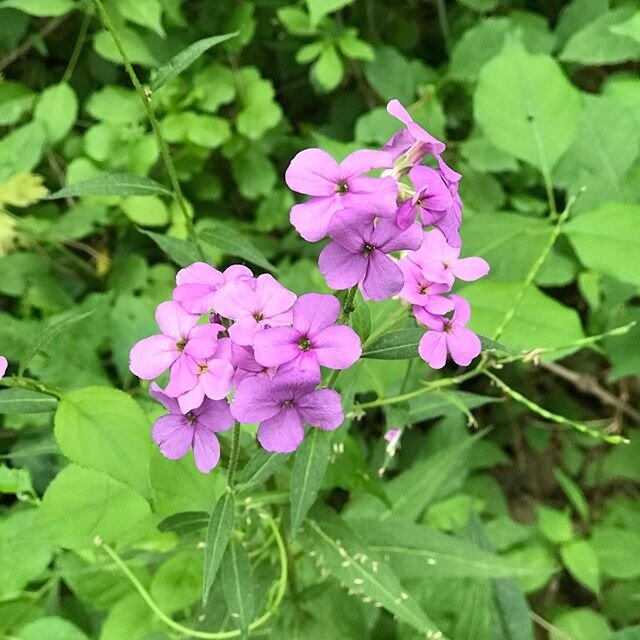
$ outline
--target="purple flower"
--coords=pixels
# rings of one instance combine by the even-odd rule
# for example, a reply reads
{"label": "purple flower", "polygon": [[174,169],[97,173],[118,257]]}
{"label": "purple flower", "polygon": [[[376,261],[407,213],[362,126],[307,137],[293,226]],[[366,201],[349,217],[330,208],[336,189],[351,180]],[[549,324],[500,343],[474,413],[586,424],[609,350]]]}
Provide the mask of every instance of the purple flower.
{"label": "purple flower", "polygon": [[414,314],[419,322],[432,329],[424,334],[419,343],[419,353],[422,359],[435,369],[441,369],[445,364],[448,351],[453,359],[459,366],[466,366],[481,352],[481,342],[477,335],[466,327],[469,320],[471,311],[468,301],[458,295],[452,294],[451,298],[454,304],[454,310],[451,318],[445,318],[434,315],[421,308],[414,307]]}
{"label": "purple flower", "polygon": [[317,378],[309,372],[292,371],[278,374],[272,379],[254,377],[246,379],[238,386],[231,405],[231,411],[236,420],[245,424],[259,423],[257,435],[259,443],[269,452],[290,453],[298,448],[304,437],[303,423],[307,423],[322,430],[334,430],[342,424],[344,417],[339,394],[331,389],[316,389]]}
{"label": "purple flower", "polygon": [[409,200],[402,203],[398,209],[397,222],[402,229],[406,228],[415,221],[418,214],[423,226],[437,225],[445,217],[453,205],[453,199],[439,171],[419,164],[410,170],[409,175],[415,189],[415,195]]}
{"label": "purple flower", "polygon": [[268,274],[259,275],[253,287],[243,281],[234,281],[227,284],[216,293],[214,303],[216,309],[220,315],[235,321],[228,331],[231,338],[236,344],[250,346],[257,331],[264,328],[274,326],[284,326],[290,324],[292,320],[292,313],[291,309],[296,299],[296,295],[284,287]]}
{"label": "purple flower", "polygon": [[293,191],[312,196],[307,202],[293,206],[290,215],[291,223],[305,240],[312,242],[318,241],[326,236],[329,223],[334,213],[344,208],[375,208],[378,216],[392,216],[396,210],[397,184],[392,177],[373,178],[362,175],[374,169],[390,169],[393,165],[391,155],[383,151],[359,150],[349,155],[339,164],[327,153],[319,148],[305,149],[293,158],[285,174],[285,181]]}
{"label": "purple flower", "polygon": [[414,305],[423,307],[432,314],[441,315],[445,314],[453,309],[453,302],[448,298],[440,294],[447,293],[451,288],[448,284],[430,282],[424,275],[419,265],[414,262],[408,257],[399,261],[398,265],[402,271],[404,278],[404,285],[399,294],[401,298]]}
{"label": "purple flower", "polygon": [[244,378],[259,376],[257,377],[271,378],[275,376],[278,368],[272,367],[265,367],[256,360],[253,347],[247,346],[243,346],[232,343],[232,362],[235,368],[233,380],[233,384],[237,386]]}
{"label": "purple flower", "polygon": [[401,291],[404,281],[402,272],[394,260],[386,254],[395,251],[418,248],[422,242],[423,234],[421,226],[414,224],[402,231],[393,220],[379,219],[376,224],[371,213],[357,210],[344,210],[335,215],[329,227],[329,234],[333,241],[324,248],[319,257],[319,267],[329,286],[339,290],[347,289],[359,283],[367,297],[376,300],[380,300],[393,296]]}
{"label": "purple flower", "polygon": [[394,428],[384,433],[384,438],[388,443],[386,448],[386,452],[388,456],[392,457],[394,456],[399,445],[402,434],[402,428]]}
{"label": "purple flower", "polygon": [[384,150],[391,153],[394,160],[407,152],[409,161],[413,165],[420,163],[426,154],[437,155],[445,151],[445,145],[427,132],[413,120],[407,111],[397,99],[393,99],[387,105],[388,113],[402,122],[406,127],[393,136],[389,142],[384,146]]}
{"label": "purple flower", "polygon": [[217,465],[220,455],[220,448],[216,433],[228,430],[233,424],[233,419],[227,402],[222,400],[216,401],[205,399],[201,406],[187,413],[181,411],[177,401],[163,392],[157,384],[151,383],[150,394],[170,412],[155,421],[152,431],[152,437],[165,457],[172,460],[181,458],[188,453],[189,449],[193,448],[196,467],[203,473],[208,473]]}
{"label": "purple flower", "polygon": [[4,377],[5,374],[8,367],[8,363],[6,358],[4,356],[0,356],[0,379]]}
{"label": "purple flower", "polygon": [[213,299],[215,294],[225,283],[239,280],[251,281],[253,277],[251,270],[242,265],[233,265],[226,269],[223,273],[206,263],[202,262],[196,262],[179,271],[176,278],[177,285],[173,292],[173,299],[178,302],[189,312],[200,315],[213,310]]}
{"label": "purple flower", "polygon": [[340,313],[340,302],[334,295],[310,293],[300,296],[293,307],[293,327],[276,327],[256,334],[253,344],[256,360],[264,366],[275,367],[286,364],[286,369],[296,369],[312,372],[320,382],[320,365],[336,369],[346,369],[355,363],[362,353],[360,338],[349,326],[335,324]]}
{"label": "purple flower", "polygon": [[174,397],[193,387],[193,360],[203,360],[213,356],[217,348],[217,335],[225,328],[217,324],[198,325],[198,317],[190,314],[177,302],[169,301],[160,304],[156,311],[156,320],[162,333],[142,340],[134,345],[130,353],[130,370],[141,379],[153,379],[171,367],[171,379],[166,393]]}
{"label": "purple flower", "polygon": [[456,278],[466,281],[474,281],[486,275],[489,271],[489,265],[485,260],[479,257],[459,258],[460,250],[449,245],[444,236],[438,229],[426,233],[422,246],[416,251],[408,255],[407,258],[418,265],[426,279],[435,283],[442,283],[451,286]]}
{"label": "purple flower", "polygon": [[463,205],[458,192],[459,184],[462,177],[460,173],[452,170],[442,159],[438,154],[437,158],[440,174],[452,197],[452,205],[445,215],[431,223],[438,228],[443,234],[450,245],[454,247],[461,247],[461,240],[459,232],[461,226]]}

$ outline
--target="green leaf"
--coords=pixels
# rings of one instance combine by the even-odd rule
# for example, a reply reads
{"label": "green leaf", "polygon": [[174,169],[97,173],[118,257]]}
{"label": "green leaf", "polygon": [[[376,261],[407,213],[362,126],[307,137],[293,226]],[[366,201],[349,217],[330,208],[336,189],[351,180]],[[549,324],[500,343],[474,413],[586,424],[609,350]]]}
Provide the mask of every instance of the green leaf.
{"label": "green leaf", "polygon": [[324,91],[329,92],[336,88],[340,83],[344,76],[344,67],[336,48],[332,45],[325,45],[318,59],[312,68],[312,75]]}
{"label": "green leaf", "polygon": [[119,14],[124,18],[134,23],[150,29],[157,33],[159,36],[164,37],[165,33],[162,24],[162,6],[159,0],[145,0],[143,3],[136,0],[115,0],[115,6]]}
{"label": "green leaf", "polygon": [[186,609],[197,602],[201,594],[203,564],[201,550],[192,548],[177,553],[168,558],[158,569],[153,577],[150,587],[150,592],[154,600],[162,610],[169,614]]}
{"label": "green leaf", "polygon": [[0,84],[0,126],[4,126],[13,124],[20,120],[24,113],[28,112],[32,107],[36,96],[28,87],[20,83],[3,80]]}
{"label": "green leaf", "polygon": [[315,501],[328,466],[331,449],[331,438],[330,434],[313,427],[295,456],[291,479],[290,499],[291,507],[291,532],[295,534]]}
{"label": "green leaf", "polygon": [[245,150],[233,156],[231,163],[232,171],[240,193],[246,198],[252,200],[272,193],[278,177],[272,163],[266,154],[248,146]]}
{"label": "green leaf", "polygon": [[200,234],[201,239],[227,254],[232,256],[241,258],[262,268],[276,273],[277,269],[253,243],[229,226],[216,222],[208,222],[207,227],[202,230]]}
{"label": "green leaf", "polygon": [[575,608],[561,613],[552,619],[552,623],[555,629],[550,631],[549,640],[565,640],[569,637],[573,640],[610,640],[611,634],[611,630],[604,616],[586,608]]}
{"label": "green leaf", "polygon": [[36,105],[34,115],[35,121],[40,123],[46,132],[49,143],[53,144],[63,139],[69,132],[75,123],[78,112],[78,100],[74,91],[66,82],[48,87],[42,92]]}
{"label": "green leaf", "polygon": [[234,528],[235,516],[235,500],[231,491],[227,490],[219,499],[210,517],[205,546],[204,574],[203,587],[203,604],[206,604],[210,592]]}
{"label": "green leaf", "polygon": [[142,229],[138,230],[152,239],[164,253],[178,265],[184,267],[200,260],[200,255],[196,247],[193,242],[170,236],[149,231]]}
{"label": "green leaf", "polygon": [[390,567],[375,552],[369,552],[360,536],[326,506],[314,511],[305,523],[303,534],[304,548],[313,555],[319,567],[333,576],[349,591],[363,596],[374,603],[378,603],[400,620],[410,625],[422,633],[445,640],[444,635],[437,635],[439,631],[414,598],[406,591]]}
{"label": "green leaf", "polygon": [[214,46],[222,43],[238,35],[238,31],[237,32],[214,36],[197,41],[186,48],[156,70],[153,75],[153,79],[151,85],[151,90],[156,91],[191,65],[204,53]]}
{"label": "green leaf", "polygon": [[[538,348],[550,348],[568,345],[584,337],[579,317],[574,309],[564,306],[541,292],[536,287],[530,286],[524,295],[516,313],[506,327],[500,341],[513,350],[528,350]],[[505,315],[511,308],[523,285],[522,283],[508,283],[481,281],[465,286],[459,293],[469,300],[473,311],[469,327],[479,334],[491,336],[502,322]]]}
{"label": "green leaf", "polygon": [[327,15],[344,7],[352,3],[355,0],[305,0],[309,11],[311,25],[314,27]]}
{"label": "green leaf", "polygon": [[582,101],[579,93],[569,82],[556,62],[549,56],[542,54],[529,54],[519,42],[508,41],[502,53],[491,60],[482,69],[474,96],[474,108],[475,118],[487,136],[495,146],[531,164],[544,172],[550,171],[574,140],[577,130],[577,123],[582,107]]}
{"label": "green leaf", "polygon": [[426,393],[409,401],[409,422],[415,423],[441,416],[456,410],[466,413],[463,409],[470,410],[498,400],[494,397],[459,391],[438,392]]}
{"label": "green leaf", "polygon": [[246,635],[250,624],[254,616],[255,605],[252,581],[251,566],[248,554],[241,542],[232,539],[227,547],[222,564],[222,589],[229,613],[236,627]]}
{"label": "green leaf", "polygon": [[608,577],[618,579],[632,579],[640,576],[640,533],[622,528],[598,526],[594,531],[591,539],[591,543],[599,560],[602,574]]}
{"label": "green leaf", "polygon": [[163,226],[168,224],[170,220],[170,213],[164,202],[158,196],[129,196],[121,202],[120,206],[130,220],[136,224],[144,226]]}
{"label": "green leaf", "polygon": [[[127,27],[123,24],[119,24],[117,28],[119,38],[130,62],[147,67],[153,67],[157,65],[157,60],[150,48],[147,39],[142,36],[138,30]],[[94,49],[98,55],[108,61],[117,65],[123,65],[122,57],[119,50],[115,45],[113,38],[107,30],[103,30],[94,37]]]}
{"label": "green leaf", "polygon": [[17,414],[38,413],[52,411],[56,409],[58,401],[55,397],[35,391],[25,389],[13,388],[0,390],[0,414]]}
{"label": "green leaf", "polygon": [[28,468],[11,468],[3,463],[0,466],[0,494],[11,494],[15,495],[20,499],[26,496],[32,496],[36,495],[33,488],[30,472]]}
{"label": "green leaf", "polygon": [[116,125],[127,125],[143,121],[145,117],[145,109],[136,91],[117,86],[105,86],[92,94],[86,105],[87,111],[94,119]]}
{"label": "green leaf", "polygon": [[301,8],[290,6],[285,6],[277,9],[277,16],[280,21],[288,32],[293,35],[302,36],[308,36],[313,34],[314,30],[311,26],[309,17]]}
{"label": "green leaf", "polygon": [[67,549],[88,549],[93,547],[95,537],[99,536],[107,543],[132,541],[139,537],[140,528],[151,516],[149,504],[141,495],[127,486],[100,472],[86,469],[70,464],[59,473],[47,488],[38,513],[37,524],[38,530],[51,539],[55,544]]}
{"label": "green leaf", "polygon": [[162,185],[151,179],[146,177],[123,173],[113,173],[69,185],[60,190],[49,195],[47,199],[57,199],[73,197],[98,196],[129,196],[172,195],[171,191]]}
{"label": "green leaf", "polygon": [[187,142],[211,149],[217,148],[229,140],[231,136],[231,129],[229,123],[224,119],[216,116],[199,114],[188,111],[173,113],[166,116],[161,123],[163,133],[168,141],[173,143],[182,142]]}
{"label": "green leaf", "polygon": [[75,9],[77,5],[71,0],[3,0],[0,4],[0,9],[5,8],[15,8],[27,14],[38,17],[56,17],[61,16]]}
{"label": "green leaf", "polygon": [[610,28],[612,32],[618,35],[627,36],[640,43],[640,11],[636,11],[629,19]]}
{"label": "green leaf", "polygon": [[537,506],[538,527],[544,536],[552,542],[557,543],[567,542],[573,538],[573,529],[571,520],[568,514],[562,511],[542,506]]}
{"label": "green leaf", "polygon": [[241,493],[245,491],[250,490],[263,483],[272,476],[274,472],[282,466],[289,458],[287,454],[272,453],[260,448],[255,453],[242,470],[238,477],[238,488]]}
{"label": "green leaf", "polygon": [[612,276],[622,281],[640,285],[640,240],[637,230],[640,219],[640,206],[629,204],[617,204],[612,202],[604,205],[595,210],[579,214],[567,224],[564,230],[576,250],[582,263],[589,268]]}
{"label": "green leaf", "polygon": [[94,314],[97,309],[93,309],[86,312],[75,315],[67,316],[47,326],[45,330],[40,333],[35,341],[25,353],[20,361],[19,374],[21,377],[35,355],[49,344],[56,336],[65,331]]}
{"label": "green leaf", "polygon": [[616,27],[623,24],[633,16],[634,8],[631,4],[610,11],[589,22],[569,39],[560,55],[560,60],[580,63],[584,65],[605,65],[619,63],[640,58],[640,43],[632,38],[615,32]]}
{"label": "green leaf", "polygon": [[59,617],[50,616],[42,618],[28,624],[21,629],[19,633],[19,640],[58,640],[88,640],[88,636],[76,626],[67,620]]}
{"label": "green leaf", "polygon": [[263,137],[266,132],[276,126],[282,118],[282,109],[275,99],[275,91],[272,83],[262,78],[259,71],[253,67],[245,67],[236,74],[236,81],[243,89],[240,98],[242,105],[236,119],[237,131],[251,140],[257,140]]}
{"label": "green leaf", "polygon": [[571,575],[579,582],[597,595],[600,593],[600,571],[598,558],[591,544],[584,540],[574,540],[568,542],[561,547],[560,552],[563,563]]}
{"label": "green leaf", "polygon": [[129,485],[144,496],[150,496],[149,472],[150,426],[147,417],[137,403],[127,393],[108,387],[88,387],[65,394],[56,413],[54,430],[57,441],[63,453],[77,464],[106,473],[112,477]]}
{"label": "green leaf", "polygon": [[383,360],[394,360],[409,359],[418,357],[418,343],[426,331],[418,328],[410,328],[386,333],[371,342],[366,344],[363,351],[362,357],[367,358]]}
{"label": "green leaf", "polygon": [[157,528],[163,532],[173,531],[180,535],[188,534],[203,529],[208,525],[210,517],[208,512],[194,511],[192,512],[180,512],[167,517],[158,523]]}
{"label": "green leaf", "polygon": [[580,517],[585,521],[587,521],[589,514],[589,508],[588,503],[582,491],[579,486],[571,477],[566,474],[559,468],[554,468],[554,477]]}
{"label": "green leaf", "polygon": [[389,520],[385,521],[359,520],[348,520],[351,527],[360,532],[370,550],[384,557],[388,557],[399,575],[408,578],[437,577],[460,578],[464,577],[491,578],[525,575],[537,572],[524,564],[519,566],[492,553],[481,549],[467,541],[421,525],[409,523],[405,521]]}
{"label": "green leaf", "polygon": [[405,104],[410,104],[413,100],[417,83],[414,77],[414,69],[409,61],[393,47],[387,46],[382,46],[375,49],[375,58],[366,64],[364,69],[366,78],[378,94],[385,100],[396,98]]}

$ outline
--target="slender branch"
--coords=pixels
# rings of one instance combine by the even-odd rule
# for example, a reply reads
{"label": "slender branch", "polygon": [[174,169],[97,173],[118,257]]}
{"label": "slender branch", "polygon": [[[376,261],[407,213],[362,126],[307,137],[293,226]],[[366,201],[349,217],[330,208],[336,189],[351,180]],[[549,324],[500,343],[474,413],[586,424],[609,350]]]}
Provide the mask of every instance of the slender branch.
{"label": "slender branch", "polygon": [[69,62],[63,76],[62,81],[64,83],[69,82],[72,76],[80,56],[80,54],[84,45],[89,25],[94,13],[94,5],[88,6],[83,18],[75,45]]}
{"label": "slender branch", "polygon": [[239,456],[240,427],[240,423],[236,421],[233,427],[233,432],[232,445],[229,462],[227,480],[228,488],[233,488],[233,482]]}
{"label": "slender branch", "polygon": [[105,8],[102,0],[93,0],[102,18],[104,26],[110,34],[121,57],[126,70],[141,100],[150,123],[168,174],[176,201],[183,215],[188,234],[196,246],[201,258],[206,259],[200,245],[192,218],[187,207],[168,145],[163,135],[151,102],[151,94],[141,83],[124,48],[123,44],[108,13]]}
{"label": "slender branch", "polygon": [[350,319],[351,314],[354,309],[354,302],[356,294],[358,289],[358,285],[356,285],[349,289],[344,302],[340,316],[338,320],[338,324],[348,324]]}
{"label": "slender branch", "polygon": [[[36,40],[33,36],[25,41],[0,61],[0,72],[24,55],[26,55],[33,47]],[[44,39],[60,27],[68,18],[70,14],[69,14],[48,22],[40,29],[36,35],[38,39]]]}
{"label": "slender branch", "polygon": [[21,388],[40,392],[54,397],[58,399],[63,399],[63,392],[51,386],[37,380],[20,376],[11,376],[0,379],[0,385],[13,388]]}

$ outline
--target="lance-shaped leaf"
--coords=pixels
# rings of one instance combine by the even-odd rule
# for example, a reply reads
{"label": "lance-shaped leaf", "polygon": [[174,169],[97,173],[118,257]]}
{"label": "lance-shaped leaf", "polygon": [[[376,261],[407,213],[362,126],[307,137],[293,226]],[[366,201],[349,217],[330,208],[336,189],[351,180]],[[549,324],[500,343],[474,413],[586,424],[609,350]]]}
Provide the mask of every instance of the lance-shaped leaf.
{"label": "lance-shaped leaf", "polygon": [[58,402],[56,398],[46,394],[31,390],[15,388],[0,390],[0,414],[9,414],[40,413],[55,410],[57,406]]}
{"label": "lance-shaped leaf", "polygon": [[191,65],[204,53],[211,48],[228,40],[238,35],[238,31],[237,32],[214,36],[197,41],[186,48],[177,54],[166,63],[158,68],[154,73],[151,85],[151,90],[156,91]]}
{"label": "lance-shaped leaf", "polygon": [[367,602],[383,607],[399,619],[410,625],[429,638],[445,639],[416,600],[404,589],[398,578],[382,557],[368,549],[361,537],[344,522],[337,514],[324,506],[313,511],[310,518],[306,520],[302,534],[305,551],[313,556],[319,568],[335,577],[350,593],[359,595]]}
{"label": "lance-shaped leaf", "polygon": [[291,479],[291,531],[295,533],[308,513],[316,498],[327,468],[331,449],[330,434],[314,428],[307,436],[296,454]]}
{"label": "lance-shaped leaf", "polygon": [[159,183],[147,177],[123,173],[113,173],[94,178],[69,185],[55,192],[46,198],[50,200],[73,197],[96,196],[139,196],[162,195],[172,196],[172,192]]}
{"label": "lance-shaped leaf", "polygon": [[258,449],[245,466],[238,477],[238,481],[237,492],[241,494],[252,489],[266,481],[275,471],[285,463],[288,458],[287,454],[275,453],[269,452],[263,449]]}
{"label": "lance-shaped leaf", "polygon": [[143,228],[138,230],[152,239],[165,254],[177,264],[182,267],[187,266],[201,259],[197,249],[193,242],[186,240],[144,230]]}
{"label": "lance-shaped leaf", "polygon": [[386,333],[366,345],[362,357],[366,358],[386,360],[396,360],[407,359],[418,357],[418,343],[426,331],[418,328],[411,328]]}
{"label": "lance-shaped leaf", "polygon": [[198,531],[208,526],[210,518],[209,514],[203,511],[190,511],[186,512],[182,512],[170,515],[158,523],[157,527],[160,531],[165,532],[171,531],[182,535]]}
{"label": "lance-shaped leaf", "polygon": [[225,553],[222,564],[222,587],[225,600],[231,617],[237,627],[246,635],[250,623],[254,616],[255,603],[252,582],[251,566],[248,554],[240,542],[232,539]]}
{"label": "lance-shaped leaf", "polygon": [[206,604],[211,589],[221,564],[226,549],[233,531],[235,519],[235,500],[232,492],[228,489],[219,499],[211,515],[207,532],[205,551],[203,595],[203,604]]}

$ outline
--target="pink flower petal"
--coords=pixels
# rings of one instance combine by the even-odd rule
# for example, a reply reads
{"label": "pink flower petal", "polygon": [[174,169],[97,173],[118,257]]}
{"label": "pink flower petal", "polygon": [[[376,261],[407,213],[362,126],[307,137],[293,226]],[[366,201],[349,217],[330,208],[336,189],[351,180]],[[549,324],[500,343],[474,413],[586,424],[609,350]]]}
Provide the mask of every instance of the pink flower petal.
{"label": "pink flower petal", "polygon": [[176,341],[172,338],[165,335],[158,334],[135,343],[130,352],[130,361],[129,366],[131,371],[140,378],[148,380],[156,378],[173,364],[173,363],[179,355],[176,345]]}
{"label": "pink flower petal", "polygon": [[232,386],[232,380],[234,372],[234,368],[229,362],[218,359],[209,359],[206,364],[208,370],[202,374],[199,379],[199,384],[207,397],[213,400],[222,400],[230,393]]}
{"label": "pink flower petal", "polygon": [[301,352],[298,344],[301,337],[301,333],[297,329],[289,327],[275,327],[256,333],[253,339],[253,344],[255,359],[260,364],[265,367],[276,367],[297,358]]}
{"label": "pink flower petal", "polygon": [[247,314],[251,314],[260,311],[260,301],[258,297],[251,286],[244,281],[231,281],[216,292],[214,299],[214,307],[219,314],[226,318],[235,320]]}
{"label": "pink flower petal", "polygon": [[434,314],[428,311],[426,308],[418,306],[414,306],[412,310],[416,319],[419,323],[441,333],[444,329],[445,323],[443,318],[439,315]]}
{"label": "pink flower petal", "polygon": [[270,452],[284,453],[288,453],[296,450],[302,442],[304,435],[304,431],[300,417],[295,409],[290,408],[281,410],[276,415],[271,418],[261,422],[257,434],[258,440],[264,449]]}
{"label": "pink flower petal", "polygon": [[220,287],[224,282],[223,276],[221,272],[205,262],[196,262],[178,271],[176,278],[176,283],[178,286],[186,284],[202,284],[211,287]]}
{"label": "pink flower petal", "polygon": [[424,233],[421,226],[416,223],[409,226],[402,231],[393,219],[383,219],[378,222],[372,236],[372,244],[382,251],[386,253],[403,250],[417,250],[422,244],[424,237]]}
{"label": "pink flower petal", "polygon": [[311,425],[324,430],[333,430],[339,427],[344,421],[344,415],[340,396],[334,389],[319,389],[306,394],[296,401],[296,407],[303,421]]}
{"label": "pink flower petal", "polygon": [[193,429],[189,424],[187,419],[183,416],[178,416],[173,414],[169,414],[159,418],[154,424],[152,431],[152,437],[165,457],[172,460],[178,459],[186,455],[191,446],[193,437]]}
{"label": "pink flower petal", "polygon": [[164,393],[164,392],[157,383],[153,382],[149,388],[149,392],[150,396],[163,405],[170,413],[179,414],[181,413],[177,400]]}
{"label": "pink flower petal", "polygon": [[185,415],[191,411],[200,407],[205,397],[204,391],[202,387],[199,383],[197,383],[193,388],[178,396],[177,400],[180,412]]}
{"label": "pink flower petal", "polygon": [[253,315],[245,315],[234,323],[228,330],[229,335],[232,341],[236,344],[244,346],[249,346],[252,344],[255,334],[260,328],[258,323],[255,319]]}
{"label": "pink flower petal", "polygon": [[296,294],[286,288],[277,281],[274,277],[269,274],[263,274],[258,277],[256,283],[255,292],[260,301],[260,311],[263,315],[265,319],[274,317],[291,309],[297,298]]}
{"label": "pink flower petal", "polygon": [[309,242],[316,242],[326,237],[330,222],[334,214],[342,208],[342,203],[339,197],[335,194],[328,197],[312,198],[306,202],[294,205],[291,209],[290,214],[290,221],[292,225],[305,240]]}
{"label": "pink flower petal", "polygon": [[369,210],[376,216],[385,218],[395,216],[397,208],[397,183],[391,176],[375,178],[363,176],[358,176],[349,179],[349,191],[341,197],[343,207],[348,208]]}
{"label": "pink flower petal", "polygon": [[251,424],[265,420],[274,416],[280,411],[280,405],[274,397],[272,380],[254,377],[242,381],[237,388],[231,404],[231,413],[235,419],[244,424]]}
{"label": "pink flower petal", "polygon": [[208,473],[218,464],[220,456],[220,447],[219,442],[214,432],[197,424],[196,425],[193,441],[194,458],[196,466],[201,473]]}
{"label": "pink flower petal", "polygon": [[5,374],[7,369],[8,365],[7,359],[3,356],[0,356],[0,378],[4,377]]}
{"label": "pink flower petal", "polygon": [[452,294],[449,298],[453,301],[454,307],[454,311],[452,319],[453,323],[456,325],[466,326],[471,316],[471,308],[469,302],[462,297],[456,294]]}
{"label": "pink flower petal", "polygon": [[311,336],[317,332],[336,323],[340,313],[340,302],[335,296],[327,294],[308,293],[299,297],[293,308],[293,323],[295,327],[301,334]]}
{"label": "pink flower petal", "polygon": [[478,336],[468,328],[458,325],[454,325],[450,331],[446,334],[447,345],[453,359],[459,366],[466,366],[470,364],[472,360],[480,354],[481,350],[481,342]]}
{"label": "pink flower petal", "polygon": [[434,369],[442,369],[446,363],[447,349],[446,335],[442,332],[436,331],[429,331],[424,334],[419,343],[419,353],[421,358]]}
{"label": "pink flower petal", "polygon": [[362,351],[360,338],[354,330],[347,326],[340,325],[338,326],[329,326],[313,336],[313,349],[320,365],[335,369],[345,369],[351,366],[360,358]]}
{"label": "pink flower petal", "polygon": [[366,244],[370,242],[374,229],[374,216],[376,215],[369,210],[353,209],[345,209],[334,215],[328,230],[329,236],[341,246],[354,253],[362,253]]}
{"label": "pink flower petal", "polygon": [[367,270],[368,260],[363,253],[353,253],[343,247],[336,242],[331,242],[320,253],[318,265],[329,287],[339,290],[347,289],[353,286],[363,279]]}
{"label": "pink flower petal", "polygon": [[456,261],[452,268],[452,271],[455,277],[465,281],[474,281],[488,274],[490,268],[488,263],[483,259],[479,257],[470,257],[468,258],[460,259]]}
{"label": "pink flower petal", "polygon": [[178,397],[194,388],[197,383],[197,374],[196,376],[197,365],[196,361],[192,358],[182,353],[172,365],[170,369],[170,379],[165,391],[170,397]]}
{"label": "pink flower petal", "polygon": [[293,158],[285,173],[285,181],[289,188],[299,193],[315,196],[328,196],[336,192],[336,187],[340,181],[341,177],[338,165],[332,156],[320,149],[310,148],[302,151]]}
{"label": "pink flower petal", "polygon": [[222,432],[228,430],[233,426],[234,420],[231,414],[229,404],[224,400],[214,400],[205,399],[200,407],[194,410],[193,413],[197,419],[197,423],[214,432]]}
{"label": "pink flower petal", "polygon": [[212,324],[201,324],[194,327],[190,332],[187,343],[183,351],[187,354],[198,360],[210,358],[216,352],[218,340],[217,339],[218,334],[225,329],[221,325],[214,323]]}
{"label": "pink flower petal", "polygon": [[160,328],[162,333],[175,339],[176,342],[187,337],[190,331],[198,323],[198,317],[187,312],[178,302],[172,301],[162,302],[157,308],[156,313],[156,320]]}
{"label": "pink flower petal", "polygon": [[369,261],[366,275],[362,283],[362,287],[367,296],[371,299],[376,300],[383,300],[391,297],[399,293],[402,289],[404,281],[402,272],[396,263],[388,256],[378,249],[374,249],[369,257]]}
{"label": "pink flower petal", "polygon": [[368,172],[374,169],[389,169],[393,167],[393,160],[391,154],[384,151],[368,150],[358,150],[348,155],[339,165],[341,173],[344,178],[348,178]]}

